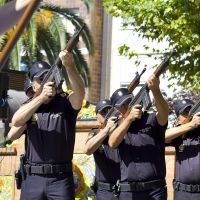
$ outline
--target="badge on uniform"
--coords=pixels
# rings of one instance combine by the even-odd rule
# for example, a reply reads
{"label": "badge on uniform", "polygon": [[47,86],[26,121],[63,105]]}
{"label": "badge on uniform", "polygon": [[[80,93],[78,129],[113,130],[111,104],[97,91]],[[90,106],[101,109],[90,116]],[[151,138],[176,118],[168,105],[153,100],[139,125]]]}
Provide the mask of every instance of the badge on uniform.
{"label": "badge on uniform", "polygon": [[185,148],[185,144],[181,144],[179,147],[179,152],[183,152],[183,151]]}
{"label": "badge on uniform", "polygon": [[104,145],[102,143],[101,146],[99,148],[99,152],[102,153],[104,149]]}
{"label": "badge on uniform", "polygon": [[36,124],[36,122],[38,118],[37,114],[35,112],[32,116],[32,124]]}

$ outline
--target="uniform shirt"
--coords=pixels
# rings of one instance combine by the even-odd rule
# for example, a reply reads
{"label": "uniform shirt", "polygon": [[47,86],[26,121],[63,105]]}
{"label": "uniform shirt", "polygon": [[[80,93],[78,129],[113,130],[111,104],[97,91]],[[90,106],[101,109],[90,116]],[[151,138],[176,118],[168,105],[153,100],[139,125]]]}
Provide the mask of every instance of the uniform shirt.
{"label": "uniform shirt", "polygon": [[68,98],[57,95],[48,105],[42,104],[29,120],[28,119],[27,126],[27,133],[26,137],[27,141],[26,151],[28,160],[31,163],[56,164],[67,163],[72,161],[73,153],[75,138],[75,130],[76,118],[79,110],[74,110],[69,101]]}
{"label": "uniform shirt", "polygon": [[[116,183],[117,180],[120,179],[120,170],[119,153],[118,149],[112,149],[108,144],[109,135],[104,140],[101,145],[93,154],[95,162],[95,176],[97,181],[111,183]],[[96,135],[96,130],[98,129],[92,129],[90,133],[88,135],[88,140]]]}
{"label": "uniform shirt", "polygon": [[187,133],[187,137],[184,139],[182,139],[182,135],[174,139],[173,141],[169,144],[174,146],[176,150],[176,180],[186,184],[199,184],[200,186],[200,127],[197,128]]}
{"label": "uniform shirt", "polygon": [[119,150],[121,159],[121,181],[128,182],[134,181],[138,182],[142,182],[160,179],[164,179],[166,175],[165,156],[165,131],[167,126],[160,126],[157,121],[156,117],[156,113],[149,114],[144,112],[141,119],[132,122],[125,136],[125,138],[119,146]]}

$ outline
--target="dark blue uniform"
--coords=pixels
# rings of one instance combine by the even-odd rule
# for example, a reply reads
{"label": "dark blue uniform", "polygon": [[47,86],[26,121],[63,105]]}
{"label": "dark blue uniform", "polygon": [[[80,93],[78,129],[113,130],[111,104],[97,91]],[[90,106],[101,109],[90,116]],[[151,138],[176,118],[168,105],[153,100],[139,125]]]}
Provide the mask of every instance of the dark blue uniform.
{"label": "dark blue uniform", "polygon": [[[120,179],[120,168],[119,153],[118,149],[113,149],[109,147],[108,142],[109,136],[107,136],[102,143],[102,145],[93,153],[95,161],[95,172],[96,182],[99,183],[107,183],[111,185],[111,187],[115,185],[118,179],[119,181]],[[105,200],[105,199],[109,200],[113,200],[118,199],[118,198],[114,196],[112,189],[111,190],[101,189],[98,188],[96,195],[96,200]],[[88,136],[89,139],[95,136],[96,134],[96,129],[92,129]]]}
{"label": "dark blue uniform", "polygon": [[[158,124],[155,113],[151,114],[144,113],[140,119],[136,121],[132,122],[125,136],[125,138],[119,146],[119,150],[121,159],[121,182],[125,184],[130,184],[133,182],[138,182],[136,183],[164,180],[166,175],[165,156],[165,132],[167,125],[163,127]],[[142,200],[149,199],[163,200],[167,199],[167,190],[165,184],[161,186],[151,188],[148,182],[148,189],[141,191],[121,191],[119,198],[122,200],[126,199],[128,200],[133,199]]]}
{"label": "dark blue uniform", "polygon": [[26,147],[27,163],[25,170],[27,171],[26,180],[22,184],[22,188],[21,199],[34,199],[36,200],[53,199],[59,200],[74,199],[74,188],[72,168],[71,169],[75,139],[75,127],[77,115],[80,110],[74,110],[69,102],[68,98],[57,95],[50,103],[46,105],[42,104],[27,123]]}
{"label": "dark blue uniform", "polygon": [[[200,126],[194,130],[187,133],[187,137],[184,139],[182,139],[182,136],[177,137],[176,139],[172,140],[171,145],[175,146],[176,152],[176,181],[173,182],[176,183],[177,187],[175,190],[175,200],[195,200],[200,199]],[[199,190],[199,191],[195,191],[196,189]],[[192,192],[188,190],[193,190]]]}

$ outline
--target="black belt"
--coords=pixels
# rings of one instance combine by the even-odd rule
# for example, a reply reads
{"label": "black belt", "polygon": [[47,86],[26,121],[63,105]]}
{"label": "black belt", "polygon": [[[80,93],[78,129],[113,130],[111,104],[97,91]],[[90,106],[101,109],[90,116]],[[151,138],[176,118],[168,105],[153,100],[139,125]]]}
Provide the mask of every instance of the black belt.
{"label": "black belt", "polygon": [[179,190],[180,190],[193,193],[199,193],[200,191],[200,185],[195,184],[197,185],[188,184],[190,185],[186,184],[184,184],[180,182],[175,180],[176,179],[173,179],[173,183],[171,184],[173,184],[173,188],[178,191]]}
{"label": "black belt", "polygon": [[115,183],[108,183],[95,181],[95,184],[98,189],[103,190],[113,191],[113,187],[115,186]]}
{"label": "black belt", "polygon": [[125,184],[126,183],[121,184],[120,182],[120,191],[142,191],[154,188],[161,187],[166,185],[166,180],[164,179],[158,179],[160,180],[156,180],[145,182],[132,182]]}
{"label": "black belt", "polygon": [[132,191],[136,192],[137,191],[141,191],[150,189],[158,187],[161,187],[166,185],[166,183],[165,179],[159,179],[161,180],[156,180],[145,182],[138,182],[122,183],[114,184],[110,183],[98,182],[95,183],[97,187],[101,190],[107,190],[111,191],[114,190],[115,187],[119,187],[116,189],[119,191]]}
{"label": "black belt", "polygon": [[26,173],[31,174],[51,174],[63,172],[68,172],[72,171],[72,163],[68,163],[66,164],[52,164],[36,165],[28,164],[24,165],[24,166]]}

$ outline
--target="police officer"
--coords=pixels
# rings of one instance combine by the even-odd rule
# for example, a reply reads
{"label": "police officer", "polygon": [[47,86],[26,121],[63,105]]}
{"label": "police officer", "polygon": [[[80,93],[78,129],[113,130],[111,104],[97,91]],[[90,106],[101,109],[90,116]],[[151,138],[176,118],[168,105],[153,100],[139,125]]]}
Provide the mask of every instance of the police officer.
{"label": "police officer", "polygon": [[[183,124],[184,120],[188,117],[189,112],[192,106],[194,105],[192,101],[188,99],[183,99],[178,102],[175,107],[175,111],[178,121],[180,125],[174,128],[168,129],[166,132],[165,140],[167,144],[175,147],[176,153],[176,176],[173,182],[173,186],[175,190],[175,200],[194,200],[200,199],[200,126],[199,128],[200,122],[200,112],[195,114],[190,122]],[[183,134],[187,134],[186,137],[183,137]]]}
{"label": "police officer", "polygon": [[[119,199],[133,200],[137,199],[146,200],[167,200],[167,191],[165,177],[166,173],[165,158],[165,131],[167,127],[168,113],[168,104],[164,99],[159,88],[160,80],[153,74],[148,78],[147,82],[148,86],[152,93],[155,100],[157,112],[152,113],[142,112],[142,105],[134,105],[126,118],[121,123],[118,128],[115,129],[111,135],[108,142],[111,147],[114,148],[118,147],[120,153],[121,181],[119,189],[120,192]],[[131,94],[127,89],[121,88],[116,90],[111,97],[111,101],[123,115],[125,114],[131,100],[126,98]]]}
{"label": "police officer", "polygon": [[[98,129],[92,129],[90,133],[88,134],[88,138],[83,150],[88,156],[93,153],[95,161],[95,182],[93,183],[94,191],[96,188],[96,200],[112,200],[119,199],[114,195],[115,185],[120,178],[119,154],[118,149],[113,149],[109,147],[108,143],[109,133],[111,129],[115,127],[115,123],[116,117],[111,117],[107,122],[106,126],[98,132]],[[99,102],[96,106],[97,121],[99,121],[102,125],[104,122],[106,114],[107,116],[108,111],[112,106],[110,100],[106,99]]]}
{"label": "police officer", "polygon": [[[26,152],[27,158],[25,166],[26,176],[26,180],[22,182],[21,199],[33,199],[42,200],[47,199],[74,200],[74,187],[72,167],[72,162],[75,137],[75,129],[76,119],[81,107],[85,92],[84,88],[84,84],[75,67],[73,61],[73,55],[66,51],[61,51],[59,56],[68,74],[73,93],[65,97],[56,94],[56,87],[53,81],[45,84],[40,94],[18,110],[13,117],[12,122],[14,126],[21,126],[25,124],[27,129],[27,133],[26,137],[27,141]],[[45,75],[45,73],[49,71],[50,67],[46,62],[39,61],[32,66],[29,72],[29,78],[31,79],[34,92],[40,91],[41,83]]]}

